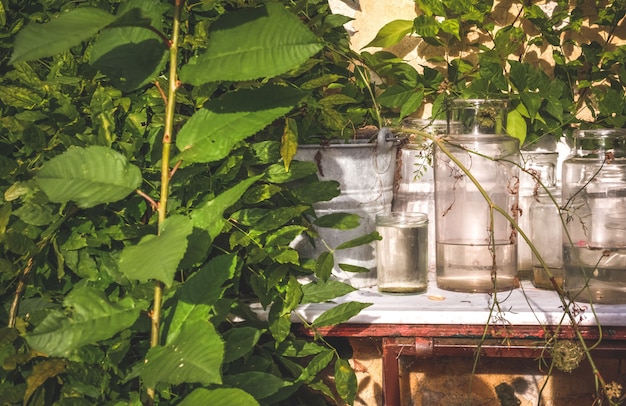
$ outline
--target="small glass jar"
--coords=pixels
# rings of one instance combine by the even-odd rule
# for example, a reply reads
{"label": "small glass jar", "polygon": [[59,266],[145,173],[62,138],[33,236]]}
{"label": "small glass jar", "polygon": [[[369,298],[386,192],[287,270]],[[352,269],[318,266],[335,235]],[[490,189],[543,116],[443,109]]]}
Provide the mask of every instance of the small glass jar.
{"label": "small glass jar", "polygon": [[564,276],[561,244],[563,224],[559,212],[559,208],[561,200],[561,192],[555,187],[546,189],[542,188],[538,189],[529,210],[530,233],[529,237],[534,247],[539,253],[539,258],[532,250],[532,282],[535,287],[545,289],[555,289],[551,276],[559,288],[563,287]]}
{"label": "small glass jar", "polygon": [[567,232],[563,240],[563,255],[565,274],[564,288],[575,301],[615,304],[626,302],[626,221],[626,129],[591,129],[578,131],[575,135],[574,155],[563,163],[563,187],[562,214],[567,224]]}
{"label": "small glass jar", "polygon": [[388,214],[380,214],[376,216],[376,229],[383,239],[376,241],[377,274],[378,290],[382,292],[393,293],[414,293],[426,291],[428,279],[428,216],[424,213],[393,212]]}
{"label": "small glass jar", "polygon": [[[468,292],[491,292],[511,289],[517,286],[517,257],[516,232],[506,217],[489,206],[485,195],[515,221],[517,217],[519,178],[519,140],[505,135],[507,102],[503,100],[456,100],[451,103],[449,120],[462,122],[462,134],[448,134],[443,145],[435,148],[434,164],[436,229],[436,270],[438,286],[443,289]],[[477,182],[478,186],[462,171],[457,162],[463,165]]]}

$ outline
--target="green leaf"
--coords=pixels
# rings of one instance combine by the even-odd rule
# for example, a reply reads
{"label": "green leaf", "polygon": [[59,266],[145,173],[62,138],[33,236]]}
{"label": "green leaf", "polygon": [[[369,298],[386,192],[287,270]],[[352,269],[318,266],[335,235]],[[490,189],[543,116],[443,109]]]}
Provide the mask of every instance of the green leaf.
{"label": "green leaf", "polygon": [[237,256],[232,254],[220,255],[213,258],[202,268],[192,275],[176,293],[178,300],[168,327],[167,338],[166,343],[171,343],[180,333],[184,325],[190,321],[207,320],[211,309],[222,296],[226,289],[225,282],[233,277],[240,265]]}
{"label": "green leaf", "polygon": [[259,175],[244,180],[224,192],[192,212],[191,215],[194,227],[208,231],[211,239],[215,239],[220,233],[223,227],[225,221],[223,217],[224,211],[237,202],[250,186],[263,176]]}
{"label": "green leaf", "polygon": [[439,33],[440,25],[434,17],[430,16],[421,15],[416,17],[414,21],[414,25],[416,34],[422,37],[435,37]]}
{"label": "green leaf", "polygon": [[459,40],[461,39],[460,36],[460,23],[458,19],[447,19],[441,22],[441,27],[442,31],[443,31],[454,36],[455,37]]}
{"label": "green leaf", "polygon": [[319,256],[316,262],[315,270],[315,274],[320,280],[327,281],[331,274],[334,266],[334,257],[333,253],[328,251],[323,251]]}
{"label": "green leaf", "polygon": [[[440,0],[415,0],[418,7],[420,11],[422,11],[425,15],[430,16],[436,15],[439,16],[445,16],[444,2]],[[460,5],[456,7],[461,7]]]}
{"label": "green leaf", "polygon": [[320,372],[329,365],[334,357],[335,353],[332,349],[327,349],[314,356],[311,360],[296,381],[310,382],[315,379]]}
{"label": "green leaf", "polygon": [[7,228],[12,211],[12,204],[9,202],[4,202],[0,207],[0,236],[6,232],[6,228]]}
{"label": "green leaf", "polygon": [[110,338],[118,332],[129,327],[137,320],[141,308],[129,296],[115,303],[111,303],[105,296],[103,292],[89,287],[82,287],[72,290],[63,301],[67,312],[55,311],[51,313],[37,326],[33,332],[26,335],[26,339],[30,346],[51,356],[66,356],[69,352],[82,346]]}
{"label": "green leaf", "polygon": [[169,287],[172,283],[179,263],[184,256],[188,243],[187,238],[192,232],[192,223],[190,219],[181,215],[175,215],[166,219],[160,235],[146,235],[137,245],[125,247],[120,256],[119,267],[120,271],[130,278],[145,282],[155,279],[160,281]]}
{"label": "green leaf", "polygon": [[290,166],[291,162],[296,153],[298,145],[298,128],[296,122],[290,118],[286,118],[285,124],[282,137],[281,139],[280,154],[283,159],[285,169],[288,173]]}
{"label": "green leaf", "polygon": [[362,310],[372,305],[372,303],[346,302],[347,303],[342,303],[330,309],[325,311],[314,320],[312,326],[316,328],[331,326],[346,322],[356,315]]}
{"label": "green leaf", "polygon": [[270,373],[253,371],[224,376],[224,383],[230,386],[238,387],[251,394],[256,399],[264,399],[274,394],[280,389],[292,385],[292,383]]}
{"label": "green leaf", "polygon": [[327,181],[317,181],[295,185],[290,185],[289,191],[300,201],[304,203],[313,203],[323,201],[328,201],[340,195],[340,186],[339,182],[332,180]]}
{"label": "green leaf", "polygon": [[88,7],[80,7],[61,14],[45,24],[30,23],[18,33],[15,39],[14,51],[10,63],[14,64],[18,62],[32,60],[56,55],[90,38],[115,20],[114,16],[102,10]]}
{"label": "green leaf", "polygon": [[281,300],[277,300],[271,306],[268,317],[268,323],[270,332],[276,343],[278,344],[284,341],[291,331],[290,313],[284,309],[284,304]]}
{"label": "green leaf", "polygon": [[5,105],[20,108],[29,109],[29,110],[41,105],[44,99],[40,94],[30,89],[19,86],[3,85],[0,89],[0,99]]}
{"label": "green leaf", "polygon": [[275,85],[267,85],[260,88],[248,89],[227,93],[223,98],[209,102],[204,108],[197,111],[183,126],[177,136],[176,145],[181,152],[177,159],[186,161],[199,163],[216,161],[229,155],[232,150],[239,142],[261,130],[278,118],[289,112],[306,94],[298,89]]}
{"label": "green leaf", "polygon": [[527,132],[527,126],[526,122],[524,118],[517,109],[510,111],[507,115],[507,126],[506,130],[509,135],[516,138],[520,141],[520,145],[524,145],[523,144],[526,138]]}
{"label": "green leaf", "polygon": [[66,360],[62,359],[50,359],[35,364],[31,373],[27,379],[27,388],[24,397],[24,405],[27,405],[30,398],[34,392],[50,378],[57,376],[65,371],[68,364]]}
{"label": "green leaf", "polygon": [[346,403],[352,405],[354,401],[357,389],[357,379],[354,371],[347,360],[339,359],[335,363],[335,385],[337,392]]}
{"label": "green leaf", "polygon": [[152,347],[147,353],[145,363],[140,364],[130,377],[134,377],[138,373],[148,387],[153,387],[158,383],[163,383],[175,385],[194,382],[206,385],[222,383],[221,369],[224,351],[224,344],[220,336],[210,322],[202,320],[199,320],[183,324],[181,331],[174,340],[165,346]]}
{"label": "green leaf", "polygon": [[395,20],[388,23],[381,28],[374,39],[364,47],[378,47],[385,48],[390,47],[398,43],[413,31],[414,24],[412,20]]}
{"label": "green leaf", "polygon": [[521,93],[520,97],[526,108],[531,119],[531,123],[534,120],[539,110],[544,99],[544,97],[537,93],[532,93],[527,91]]}
{"label": "green leaf", "polygon": [[333,213],[317,218],[314,222],[315,225],[319,227],[329,228],[341,230],[346,230],[353,229],[359,226],[361,219],[359,215],[352,213],[336,212],[338,213]]}
{"label": "green leaf", "polygon": [[244,327],[235,327],[226,332],[223,336],[225,343],[225,351],[224,362],[231,362],[250,353],[259,340],[263,331],[252,327]]}
{"label": "green leaf", "polygon": [[336,298],[357,290],[357,289],[345,283],[332,280],[325,281],[327,282],[315,281],[302,286],[303,297],[301,301],[302,304],[307,303],[316,303],[325,302]]}
{"label": "green leaf", "polygon": [[[165,65],[167,53],[162,40],[154,33],[143,28],[129,27],[105,29],[95,42],[91,51],[90,64],[110,78],[114,85],[124,91],[132,91],[154,80]],[[128,63],[131,59],[134,63]]]}
{"label": "green leaf", "polygon": [[350,264],[340,263],[338,265],[340,269],[346,272],[359,273],[366,273],[371,272],[371,269],[370,269],[363,267]]}
{"label": "green leaf", "polygon": [[290,243],[307,228],[303,226],[293,225],[291,226],[286,226],[269,235],[266,240],[265,247],[283,246],[287,245]]}
{"label": "green leaf", "polygon": [[284,167],[284,165],[277,164],[271,165],[266,169],[266,179],[268,182],[280,184],[295,180],[297,180],[316,173],[318,168],[314,162],[297,161],[293,161],[290,166],[290,170],[287,172]]}
{"label": "green leaf", "polygon": [[303,206],[283,207],[279,207],[275,209],[271,209],[252,208],[240,210],[232,214],[231,218],[241,224],[252,227],[258,231],[267,231],[279,228],[280,227],[303,213],[304,211],[308,210],[308,206],[301,205]]}
{"label": "green leaf", "polygon": [[351,248],[370,243],[374,241],[380,240],[383,238],[378,234],[379,233],[375,231],[368,234],[354,239],[343,243],[336,247],[336,250],[339,250]]}
{"label": "green leaf", "polygon": [[184,398],[182,402],[178,403],[178,406],[196,406],[200,405],[223,406],[259,406],[259,404],[252,395],[240,389],[234,388],[220,388],[211,390],[203,388],[197,388]]}
{"label": "green leaf", "polygon": [[46,194],[51,202],[62,203],[74,200],[79,207],[86,208],[92,207],[102,203],[114,202],[123,199],[138,188],[142,180],[139,168],[129,163],[123,155],[109,148],[101,146],[91,146],[86,148],[71,147],[64,153],[44,163],[35,179],[37,184]]}
{"label": "green leaf", "polygon": [[194,58],[181,69],[180,76],[183,82],[198,85],[210,82],[229,80],[249,80],[276,76],[298,66],[322,49],[315,35],[280,3],[269,3],[263,7],[247,8],[223,15],[219,20],[211,25],[209,46],[205,52]]}

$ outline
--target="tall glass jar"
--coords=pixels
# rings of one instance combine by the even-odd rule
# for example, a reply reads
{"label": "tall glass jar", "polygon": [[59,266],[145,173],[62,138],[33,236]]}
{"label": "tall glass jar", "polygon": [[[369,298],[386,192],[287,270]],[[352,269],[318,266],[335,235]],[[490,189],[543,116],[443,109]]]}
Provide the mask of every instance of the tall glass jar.
{"label": "tall glass jar", "polygon": [[561,192],[556,186],[545,189],[541,187],[537,190],[528,214],[530,225],[530,239],[539,256],[531,251],[533,272],[532,282],[535,287],[545,289],[555,289],[551,276],[558,287],[562,289],[564,277],[562,254],[562,246],[557,242],[562,241],[562,232],[563,226],[559,211],[559,207],[561,200]]}
{"label": "tall glass jar", "polygon": [[[394,183],[394,194],[392,206],[392,211],[408,213],[416,212],[427,213],[429,219],[434,219],[434,179],[432,166],[433,152],[432,141],[419,134],[424,133],[432,135],[444,135],[447,131],[448,125],[446,120],[410,119],[405,119],[402,123],[402,133],[409,134],[398,150],[398,157],[396,163],[396,175]],[[435,260],[435,224],[431,221],[428,227],[428,266],[434,268]]]}
{"label": "tall glass jar", "polygon": [[574,155],[563,163],[563,214],[567,222],[567,232],[563,240],[563,255],[565,275],[564,289],[577,301],[600,303],[626,303],[626,129],[592,129],[578,131],[575,136]]}
{"label": "tall glass jar", "polygon": [[[519,205],[519,216],[518,225],[528,236],[531,230],[530,207],[536,199],[537,193],[542,189],[542,185],[548,188],[554,188],[556,185],[556,176],[558,163],[557,140],[549,134],[542,137],[539,142],[532,145],[521,150],[521,159],[524,170],[520,172]],[[518,276],[523,279],[530,278],[533,271],[532,254],[530,248],[523,238],[518,238],[518,250],[517,254],[518,258]]]}
{"label": "tall glass jar", "polygon": [[[470,292],[488,292],[496,290],[508,290],[516,287],[517,257],[516,232],[503,214],[491,208],[485,197],[515,220],[517,216],[519,177],[519,141],[505,134],[507,102],[503,100],[454,100],[449,111],[449,120],[462,122],[462,134],[449,134],[442,145],[435,148],[434,165],[435,188],[436,256],[437,285],[443,289]],[[462,170],[459,163],[468,170],[469,174]],[[469,178],[474,178],[478,185]]]}

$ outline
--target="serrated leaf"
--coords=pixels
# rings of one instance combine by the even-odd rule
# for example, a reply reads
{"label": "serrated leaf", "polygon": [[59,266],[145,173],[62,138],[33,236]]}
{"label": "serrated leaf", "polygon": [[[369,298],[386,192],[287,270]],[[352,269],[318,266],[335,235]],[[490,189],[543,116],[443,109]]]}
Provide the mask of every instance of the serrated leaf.
{"label": "serrated leaf", "polygon": [[364,47],[376,47],[387,48],[397,44],[404,38],[413,31],[414,24],[412,20],[395,20],[388,23],[381,28],[374,39]]}
{"label": "serrated leaf", "polygon": [[211,309],[222,296],[226,289],[225,282],[234,276],[239,266],[238,256],[231,254],[226,255],[220,255],[213,258],[202,268],[195,273],[189,278],[177,292],[178,301],[168,327],[167,338],[166,343],[171,343],[180,333],[185,323],[198,320],[207,320]]}
{"label": "serrated leaf", "polygon": [[356,395],[357,387],[357,379],[354,371],[347,360],[339,359],[335,363],[335,385],[337,392],[344,401],[348,404],[353,404]]}
{"label": "serrated leaf", "polygon": [[313,222],[316,226],[320,227],[336,229],[341,230],[346,230],[353,229],[359,226],[361,219],[359,215],[352,213],[337,212],[322,216],[318,218]]}
{"label": "serrated leaf", "polygon": [[180,77],[182,81],[196,85],[217,81],[230,80],[234,81],[255,79],[279,75],[302,64],[322,48],[315,35],[281,4],[269,3],[263,7],[247,8],[223,15],[219,20],[211,25],[209,45],[205,52],[194,58],[181,69]]}
{"label": "serrated leaf", "polygon": [[118,332],[131,326],[139,316],[140,306],[132,299],[128,297],[114,303],[110,302],[105,296],[103,292],[89,287],[79,287],[70,292],[63,302],[68,312],[55,311],[50,314],[30,333],[26,334],[26,339],[30,346],[43,353],[53,356],[66,356],[70,351],[111,337]]}
{"label": "serrated leaf", "polygon": [[278,376],[269,373],[253,371],[251,372],[246,372],[224,376],[224,383],[241,389],[249,393],[256,399],[264,399],[274,394],[281,389],[292,385],[292,383]]}
{"label": "serrated leaf", "polygon": [[14,64],[18,62],[32,60],[56,55],[72,47],[93,36],[100,30],[115,20],[114,16],[100,9],[88,7],[80,7],[61,14],[57,17],[44,24],[30,23],[18,33],[15,39],[14,50],[10,63]]}
{"label": "serrated leaf", "polygon": [[142,180],[141,173],[138,167],[129,163],[125,156],[109,148],[101,146],[91,146],[86,148],[72,147],[62,154],[44,163],[35,179],[37,184],[46,194],[51,202],[62,203],[74,200],[79,207],[86,208],[92,207],[102,203],[109,203],[123,199],[138,188]]}
{"label": "serrated leaf", "polygon": [[302,304],[307,303],[316,303],[325,302],[344,295],[356,290],[354,287],[342,282],[331,280],[325,281],[327,282],[316,281],[303,285],[302,288],[303,296],[301,302]]}
{"label": "serrated leaf", "polygon": [[30,89],[18,86],[4,85],[0,89],[0,99],[5,105],[15,107],[17,108],[32,109],[40,105],[43,101],[42,96]]}
{"label": "serrated leaf", "polygon": [[382,238],[378,232],[374,231],[374,232],[368,234],[351,240],[343,243],[336,247],[336,250],[346,249],[355,247],[370,243],[374,241],[381,240]]}
{"label": "serrated leaf", "polygon": [[159,280],[169,287],[172,283],[178,266],[186,251],[188,243],[187,238],[192,232],[193,227],[191,219],[181,215],[175,215],[166,219],[160,235],[147,235],[137,245],[125,247],[120,256],[119,267],[120,271],[130,278],[145,282],[152,280]]}
{"label": "serrated leaf", "polygon": [[221,369],[224,351],[224,344],[220,336],[210,322],[201,320],[183,324],[181,331],[173,341],[165,346],[152,347],[147,353],[145,363],[140,364],[136,370],[132,373],[131,377],[138,373],[148,387],[153,387],[158,383],[163,383],[175,385],[194,382],[206,385],[222,383]]}
{"label": "serrated leaf", "polygon": [[213,239],[218,236],[222,229],[225,221],[223,215],[225,210],[237,202],[250,186],[263,176],[259,175],[244,180],[219,195],[212,200],[202,205],[191,213],[191,217],[194,227],[208,231],[210,238]]}
{"label": "serrated leaf", "polygon": [[259,406],[259,404],[253,396],[243,390],[235,388],[220,388],[211,390],[203,388],[197,388],[184,398],[177,406],[196,406],[200,405],[223,406]]}
{"label": "serrated leaf", "polygon": [[239,142],[261,130],[278,118],[289,112],[306,94],[297,89],[275,85],[267,85],[260,88],[248,89],[227,93],[223,98],[209,102],[204,108],[197,111],[183,126],[179,132],[176,141],[176,146],[181,152],[177,159],[195,163],[213,162],[228,156],[232,150]]}
{"label": "serrated leaf", "polygon": [[311,327],[317,328],[335,325],[349,321],[353,317],[357,315],[360,311],[372,305],[372,303],[346,302],[347,303],[342,303],[332,308],[325,311],[314,320]]}

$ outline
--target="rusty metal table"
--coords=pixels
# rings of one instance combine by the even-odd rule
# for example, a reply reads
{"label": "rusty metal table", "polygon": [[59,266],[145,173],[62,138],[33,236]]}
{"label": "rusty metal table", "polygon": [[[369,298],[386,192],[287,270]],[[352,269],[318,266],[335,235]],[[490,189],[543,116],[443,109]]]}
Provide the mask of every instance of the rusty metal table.
{"label": "rusty metal table", "polygon": [[[377,337],[382,339],[383,387],[383,399],[386,406],[400,405],[399,374],[399,357],[406,356],[421,358],[431,358],[441,356],[472,356],[477,353],[486,357],[535,358],[545,354],[545,338],[555,336],[561,339],[576,339],[576,333],[569,320],[564,317],[563,306],[555,292],[534,288],[530,282],[524,281],[521,287],[512,291],[493,294],[451,292],[438,289],[434,281],[430,281],[427,292],[413,295],[397,295],[381,294],[374,288],[361,289],[335,300],[331,303],[310,304],[300,307],[292,320],[296,321],[301,317],[308,322],[314,321],[316,317],[336,304],[351,301],[365,302],[373,304],[344,324],[318,330],[324,336],[359,337]],[[600,356],[626,356],[626,305],[594,305],[575,303],[576,317],[579,333],[590,345],[599,342],[594,348],[594,354]]]}

